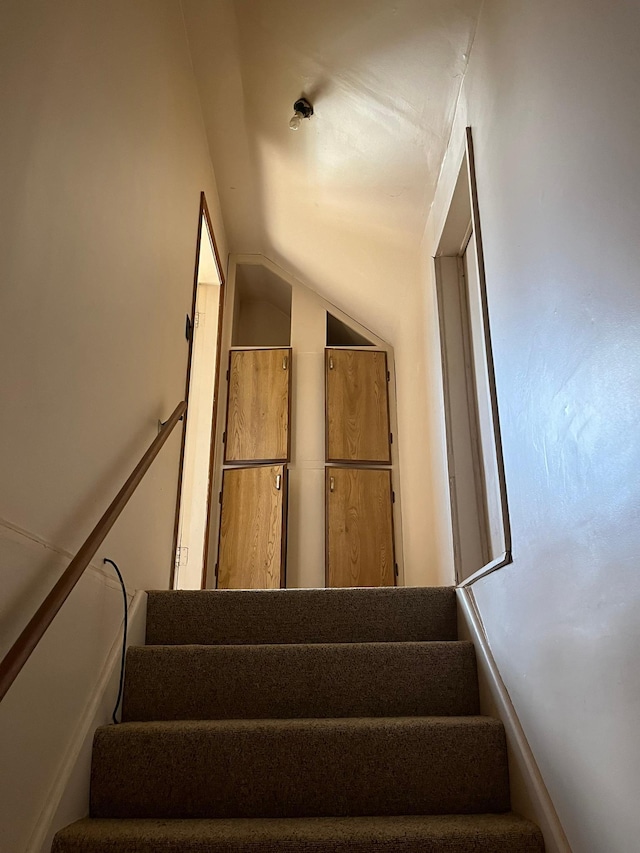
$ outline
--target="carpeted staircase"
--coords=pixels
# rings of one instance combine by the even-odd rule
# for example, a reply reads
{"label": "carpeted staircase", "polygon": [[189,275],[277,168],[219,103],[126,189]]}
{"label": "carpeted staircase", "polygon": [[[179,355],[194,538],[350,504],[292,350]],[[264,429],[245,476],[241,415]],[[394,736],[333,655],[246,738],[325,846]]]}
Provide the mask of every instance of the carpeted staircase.
{"label": "carpeted staircase", "polygon": [[121,725],[99,728],[94,739],[90,816],[57,833],[52,853],[315,853],[537,853],[545,849],[537,827],[511,813],[504,731],[500,722],[479,715],[474,646],[457,640],[455,592],[451,589],[346,589],[269,591],[155,592],[148,595],[147,646],[129,648]]}

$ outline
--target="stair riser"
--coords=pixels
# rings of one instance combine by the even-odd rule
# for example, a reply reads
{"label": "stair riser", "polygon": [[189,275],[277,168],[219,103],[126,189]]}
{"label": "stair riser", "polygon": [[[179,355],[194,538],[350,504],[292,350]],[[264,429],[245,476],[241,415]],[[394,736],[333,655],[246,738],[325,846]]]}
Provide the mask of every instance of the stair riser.
{"label": "stair riser", "polygon": [[149,592],[147,619],[147,644],[154,645],[378,642],[453,640],[457,639],[456,592],[451,588],[381,588],[371,589],[177,592],[176,591]]}
{"label": "stair riser", "polygon": [[276,817],[478,813],[509,810],[508,776],[503,728],[495,720],[438,718],[431,720],[314,721],[258,722],[134,724],[99,729],[95,739],[91,791],[91,814],[95,817]]}
{"label": "stair riser", "polygon": [[475,657],[471,643],[434,643],[430,644],[398,644],[223,647],[133,647],[128,653],[123,709],[124,721],[277,718],[470,715],[479,713]]}

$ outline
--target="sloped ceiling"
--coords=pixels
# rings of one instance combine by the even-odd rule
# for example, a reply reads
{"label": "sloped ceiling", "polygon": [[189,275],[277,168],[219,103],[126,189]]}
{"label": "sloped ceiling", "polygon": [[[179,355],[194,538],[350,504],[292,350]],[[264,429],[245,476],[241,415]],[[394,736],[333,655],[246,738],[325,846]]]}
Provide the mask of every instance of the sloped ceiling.
{"label": "sloped ceiling", "polygon": [[[231,251],[263,253],[391,341],[408,291],[417,286],[417,251],[448,139],[455,105],[473,36],[481,0],[212,0],[183,0],[186,27]],[[312,101],[316,114],[295,133],[288,128],[293,102],[303,94]]]}

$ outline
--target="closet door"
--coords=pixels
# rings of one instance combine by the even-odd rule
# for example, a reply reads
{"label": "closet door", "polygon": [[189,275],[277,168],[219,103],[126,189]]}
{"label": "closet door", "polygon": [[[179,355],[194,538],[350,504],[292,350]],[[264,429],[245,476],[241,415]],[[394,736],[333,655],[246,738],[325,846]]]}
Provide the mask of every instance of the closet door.
{"label": "closet door", "polygon": [[290,448],[290,400],[291,352],[290,348],[257,350],[235,350],[230,352],[229,385],[225,439],[225,463],[235,463],[258,461],[288,461]]}
{"label": "closet door", "polygon": [[326,402],[326,461],[337,462],[357,461],[361,462],[391,464],[387,366],[386,353],[378,351],[335,349],[325,349]]}
{"label": "closet door", "polygon": [[223,474],[221,518],[217,573],[217,585],[219,589],[267,589],[283,587],[285,582],[287,469],[285,465],[226,469]]}
{"label": "closet door", "polygon": [[391,586],[395,584],[395,565],[393,536],[391,471],[387,469],[340,468],[332,467],[326,469],[327,587]]}

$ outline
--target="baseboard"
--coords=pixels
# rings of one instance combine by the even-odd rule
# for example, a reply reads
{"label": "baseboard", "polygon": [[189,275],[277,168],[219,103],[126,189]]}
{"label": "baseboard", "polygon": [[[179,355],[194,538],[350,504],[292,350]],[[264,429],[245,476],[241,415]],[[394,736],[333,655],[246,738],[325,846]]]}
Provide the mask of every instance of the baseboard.
{"label": "baseboard", "polygon": [[[24,853],[50,853],[53,836],[61,827],[88,815],[90,766],[94,731],[99,726],[111,722],[111,716],[118,686],[122,647],[122,635],[120,631],[111,648],[92,694],[76,726],[75,735],[66,752]],[[142,645],[145,641],[147,593],[140,590],[135,593],[129,608],[128,644]]]}
{"label": "baseboard", "polygon": [[477,610],[471,589],[458,587],[457,594],[459,605],[459,639],[469,639],[474,643],[477,658],[481,708],[482,713],[499,718],[505,727],[508,750],[512,805],[513,810],[535,822],[540,828],[544,836],[546,853],[571,853],[571,849],[536,762],[490,649],[484,627]]}

